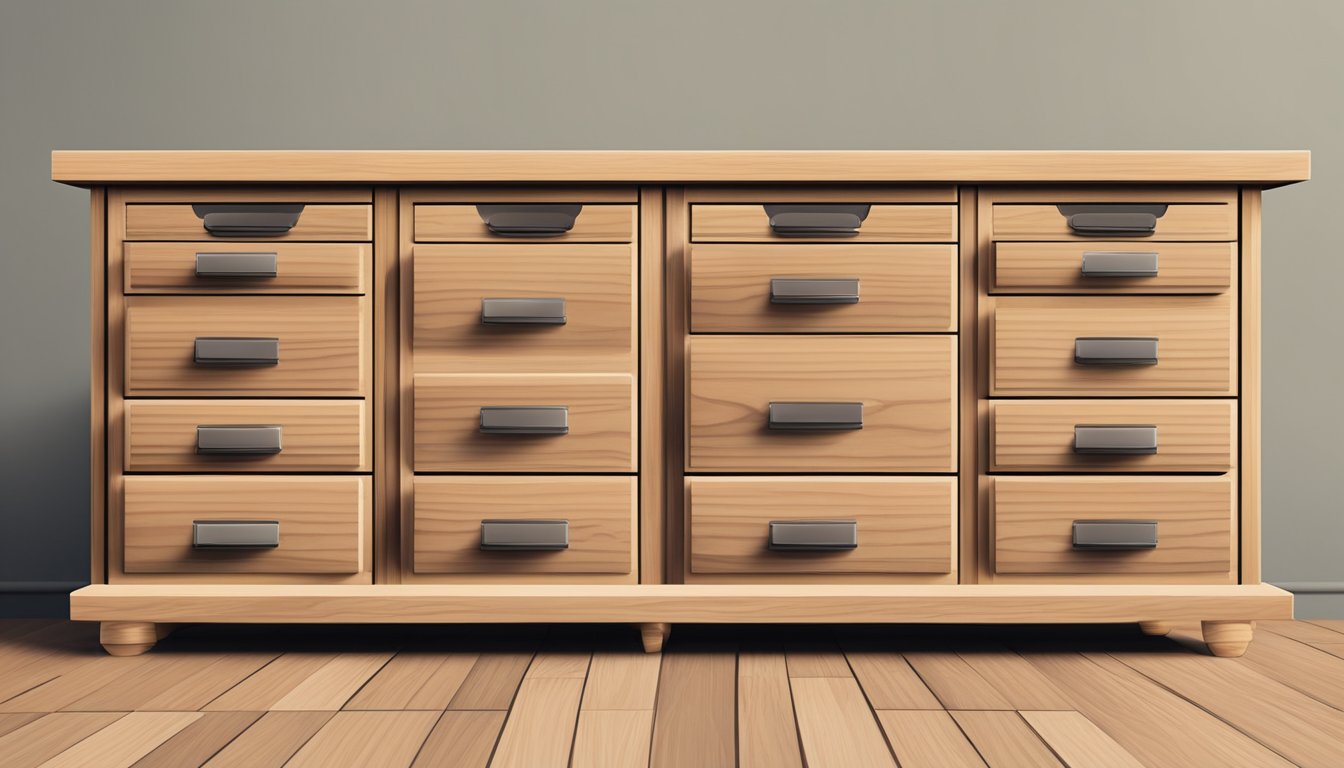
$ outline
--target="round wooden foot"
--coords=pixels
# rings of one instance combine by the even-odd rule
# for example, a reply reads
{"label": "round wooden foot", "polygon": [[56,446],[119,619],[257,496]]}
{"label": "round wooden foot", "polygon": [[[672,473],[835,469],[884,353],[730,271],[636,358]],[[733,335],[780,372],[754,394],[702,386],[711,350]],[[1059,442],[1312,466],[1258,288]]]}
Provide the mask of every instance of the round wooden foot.
{"label": "round wooden foot", "polygon": [[646,653],[657,653],[661,651],[671,631],[671,625],[666,623],[644,623],[639,625],[643,646]]}
{"label": "round wooden foot", "polygon": [[1202,621],[1202,632],[1205,643],[1211,653],[1218,657],[1238,657],[1242,656],[1252,639],[1254,626],[1253,622],[1235,621]]}
{"label": "round wooden foot", "polygon": [[100,625],[100,642],[108,654],[115,656],[134,656],[142,654],[151,649],[161,637],[155,624],[147,622],[108,621]]}
{"label": "round wooden foot", "polygon": [[1175,626],[1172,622],[1149,621],[1145,622],[1139,622],[1139,628],[1143,634],[1153,636],[1164,636],[1169,634]]}

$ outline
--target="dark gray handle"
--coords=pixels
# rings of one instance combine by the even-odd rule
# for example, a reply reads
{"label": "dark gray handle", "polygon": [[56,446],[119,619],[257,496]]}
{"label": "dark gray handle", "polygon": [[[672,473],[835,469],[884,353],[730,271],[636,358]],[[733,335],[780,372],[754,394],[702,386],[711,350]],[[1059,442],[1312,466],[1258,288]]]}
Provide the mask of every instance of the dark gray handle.
{"label": "dark gray handle", "polygon": [[1158,453],[1158,442],[1157,427],[1153,425],[1075,425],[1074,454],[1122,455],[1149,455]]}
{"label": "dark gray handle", "polygon": [[278,425],[198,425],[197,430],[196,453],[202,455],[270,455],[279,454],[282,449],[282,427]]}
{"label": "dark gray handle", "polygon": [[565,298],[484,298],[482,302],[481,323],[489,325],[563,325],[567,323]]}
{"label": "dark gray handle", "polygon": [[852,550],[858,548],[857,533],[857,520],[810,520],[808,521],[770,521],[769,526],[768,549],[779,551],[835,551]]}
{"label": "dark gray handle", "polygon": [[1158,545],[1157,520],[1077,520],[1072,524],[1072,545],[1074,550],[1115,551],[1148,550],[1155,549]]}
{"label": "dark gray handle", "polygon": [[543,551],[566,550],[569,545],[569,524],[567,520],[556,519],[552,520],[485,520],[481,521],[480,549],[495,551]]}
{"label": "dark gray handle", "polygon": [[568,433],[568,406],[495,406],[480,408],[480,432],[487,434],[526,435],[564,435]]}
{"label": "dark gray handle", "polygon": [[1075,234],[1090,236],[1152,236],[1155,232],[1157,220],[1165,214],[1168,206],[1164,204],[1070,204],[1056,206],[1060,213],[1066,217],[1068,225]]}
{"label": "dark gray handle", "polygon": [[284,235],[296,226],[304,209],[304,204],[199,204],[192,207],[195,215],[202,220],[205,230],[214,236],[229,237],[267,237]]}
{"label": "dark gray handle", "polygon": [[579,204],[482,204],[476,206],[478,213],[492,234],[510,237],[551,237],[563,235],[571,230],[583,206]]}
{"label": "dark gray handle", "polygon": [[198,278],[252,279],[278,277],[278,254],[273,252],[244,253],[240,252],[198,252],[195,256],[195,273]]}
{"label": "dark gray handle", "polygon": [[843,304],[858,304],[860,278],[772,278],[770,283],[771,289],[770,300],[772,304],[826,305]]}
{"label": "dark gray handle", "polygon": [[199,366],[236,367],[277,365],[279,361],[279,338],[253,338],[197,337],[194,343],[194,363]]}
{"label": "dark gray handle", "polygon": [[859,402],[770,402],[768,413],[768,428],[774,430],[816,431],[831,430],[855,430],[863,428],[863,404]]}
{"label": "dark gray handle", "polygon": [[230,550],[271,549],[279,546],[279,521],[225,520],[193,521],[193,548],[198,549],[226,549]]}
{"label": "dark gray handle", "polygon": [[768,204],[763,206],[774,234],[785,237],[849,237],[858,236],[860,227],[870,212],[871,205],[865,204]]}
{"label": "dark gray handle", "polygon": [[1158,361],[1158,337],[1080,337],[1075,339],[1075,363],[1082,365],[1104,365],[1115,366],[1138,365],[1156,365]]}
{"label": "dark gray handle", "polygon": [[1081,272],[1084,277],[1114,277],[1118,278],[1153,277],[1158,276],[1158,252],[1087,251],[1082,255]]}

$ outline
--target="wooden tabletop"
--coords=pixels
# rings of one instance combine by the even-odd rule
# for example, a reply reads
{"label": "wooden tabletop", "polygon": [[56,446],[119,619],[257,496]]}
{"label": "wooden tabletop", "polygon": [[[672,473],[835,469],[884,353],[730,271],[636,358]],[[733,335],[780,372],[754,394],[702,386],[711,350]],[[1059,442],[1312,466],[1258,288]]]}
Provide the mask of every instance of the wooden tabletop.
{"label": "wooden tabletop", "polygon": [[223,182],[257,183],[623,182],[627,183],[764,182],[973,183],[1020,182],[1230,183],[1272,187],[1310,179],[1310,153],[1306,151],[53,151],[52,179],[74,185]]}

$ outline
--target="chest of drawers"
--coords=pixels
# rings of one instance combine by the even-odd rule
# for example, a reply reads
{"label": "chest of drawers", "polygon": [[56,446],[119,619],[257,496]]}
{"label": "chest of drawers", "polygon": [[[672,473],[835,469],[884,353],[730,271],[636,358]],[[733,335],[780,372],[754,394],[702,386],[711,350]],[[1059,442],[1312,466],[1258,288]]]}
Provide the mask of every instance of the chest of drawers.
{"label": "chest of drawers", "polygon": [[1263,190],[1309,177],[1306,152],[55,152],[53,178],[91,189],[93,292],[91,585],[72,595],[72,617],[102,622],[102,643],[113,654],[141,653],[176,624],[223,622],[627,622],[640,626],[646,649],[658,650],[674,622],[1054,623],[1131,622],[1159,634],[1176,621],[1200,620],[1214,654],[1240,655],[1256,619],[1291,617],[1291,595],[1259,581],[1260,201]]}

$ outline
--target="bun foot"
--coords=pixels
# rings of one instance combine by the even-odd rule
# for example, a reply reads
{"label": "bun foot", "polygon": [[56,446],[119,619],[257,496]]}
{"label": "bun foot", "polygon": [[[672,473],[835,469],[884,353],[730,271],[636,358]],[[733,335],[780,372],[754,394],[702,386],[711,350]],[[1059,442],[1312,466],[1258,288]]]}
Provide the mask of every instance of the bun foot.
{"label": "bun foot", "polygon": [[1139,628],[1143,634],[1151,636],[1167,636],[1173,629],[1175,625],[1171,622],[1149,621],[1139,622]]}
{"label": "bun foot", "polygon": [[646,653],[657,653],[661,651],[671,631],[671,625],[666,623],[641,623],[639,627],[643,646]]}
{"label": "bun foot", "polygon": [[106,652],[113,656],[134,656],[142,654],[153,648],[156,643],[172,629],[165,624],[165,631],[161,634],[157,624],[149,622],[104,621],[100,627],[100,641]]}
{"label": "bun foot", "polygon": [[1243,655],[1252,639],[1254,627],[1253,622],[1237,621],[1202,621],[1202,632],[1205,643],[1212,655],[1219,657],[1239,657]]}

